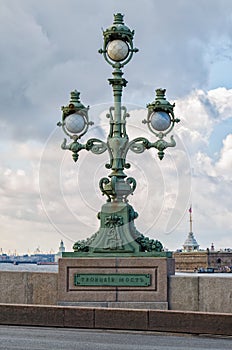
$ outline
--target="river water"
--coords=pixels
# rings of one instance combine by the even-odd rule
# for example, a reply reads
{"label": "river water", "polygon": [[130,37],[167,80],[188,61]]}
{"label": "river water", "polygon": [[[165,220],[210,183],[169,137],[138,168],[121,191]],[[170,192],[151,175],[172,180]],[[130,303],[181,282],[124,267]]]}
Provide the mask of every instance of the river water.
{"label": "river water", "polygon": [[[22,264],[14,265],[11,263],[0,263],[0,271],[10,271],[39,272],[58,272],[58,265],[46,265],[26,264]],[[201,277],[221,277],[232,278],[232,273],[194,273],[176,272],[175,275],[178,276],[182,276]]]}
{"label": "river water", "polygon": [[58,272],[58,265],[46,265],[28,264],[21,264],[15,265],[11,263],[0,263],[0,271],[16,271],[14,272],[20,271],[20,272],[24,271],[31,272]]}
{"label": "river water", "polygon": [[232,273],[199,273],[191,272],[193,273],[189,272],[176,272],[175,275],[178,276],[182,276],[199,277],[225,277],[232,278]]}

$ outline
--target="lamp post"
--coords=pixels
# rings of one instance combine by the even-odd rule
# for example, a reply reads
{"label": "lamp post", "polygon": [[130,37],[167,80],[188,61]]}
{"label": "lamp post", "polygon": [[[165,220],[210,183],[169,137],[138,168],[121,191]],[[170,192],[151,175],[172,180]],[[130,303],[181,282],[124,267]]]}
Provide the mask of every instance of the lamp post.
{"label": "lamp post", "polygon": [[113,68],[112,78],[108,79],[113,91],[114,105],[109,108],[109,112],[106,116],[109,120],[109,133],[106,141],[91,137],[86,143],[80,143],[81,137],[86,133],[93,122],[89,121],[88,113],[89,107],[85,107],[80,100],[80,93],[76,90],[72,92],[69,104],[63,108],[62,121],[57,124],[73,142],[67,144],[66,138],[61,145],[62,149],[73,151],[73,161],[78,161],[79,152],[83,150],[90,151],[95,154],[101,154],[108,150],[109,162],[104,166],[111,171],[108,176],[100,179],[99,186],[102,194],[107,196],[107,200],[98,214],[100,225],[99,231],[86,240],[76,242],[72,249],[79,254],[95,255],[139,255],[149,252],[154,254],[163,252],[163,247],[160,241],[146,238],[135,229],[134,220],[139,216],[128,202],[128,196],[134,193],[136,186],[136,180],[126,175],[124,170],[130,168],[130,164],[125,160],[129,151],[140,153],[151,148],[157,148],[160,161],[164,156],[164,150],[168,147],[174,147],[176,143],[172,135],[169,141],[164,140],[179,120],[173,115],[174,104],[170,104],[165,97],[165,89],[157,89],[155,100],[147,105],[148,112],[146,120],[143,121],[156,138],[155,142],[151,142],[144,137],[140,137],[130,140],[126,129],[126,119],[129,115],[126,109],[121,103],[122,92],[127,83],[123,76],[122,68],[130,61],[138,49],[133,46],[134,31],[130,30],[123,22],[123,15],[119,13],[114,16],[114,23],[103,32],[104,41],[103,48],[98,51]]}

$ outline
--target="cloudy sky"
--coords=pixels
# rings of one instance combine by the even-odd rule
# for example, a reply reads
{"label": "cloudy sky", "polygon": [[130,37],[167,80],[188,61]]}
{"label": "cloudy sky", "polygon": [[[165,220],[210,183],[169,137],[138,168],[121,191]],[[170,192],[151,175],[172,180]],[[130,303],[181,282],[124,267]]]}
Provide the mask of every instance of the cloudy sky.
{"label": "cloudy sky", "polygon": [[128,124],[129,137],[144,136],[154,143],[154,137],[141,122],[146,116],[146,104],[154,100],[156,88],[162,87],[167,89],[167,99],[176,103],[175,112],[181,121],[173,132],[178,145],[168,151],[161,163],[153,149],[140,155],[128,153],[128,160],[133,165],[127,175],[136,177],[138,183],[137,188],[130,202],[139,214],[136,224],[137,229],[146,236],[159,239],[171,251],[181,247],[189,231],[189,207],[192,202],[193,214],[193,231],[201,248],[207,248],[213,243],[217,249],[232,247],[232,74],[232,0],[114,0],[0,0],[0,127],[1,131],[0,148],[1,153],[0,174],[0,229],[1,235],[0,246],[3,252],[32,252],[39,247],[43,252],[56,251],[62,238],[68,251],[76,240],[89,237],[97,231],[99,223],[96,215],[105,200],[98,187],[99,179],[109,173],[104,166],[108,159],[106,154],[98,156],[82,151],[77,164],[72,161],[71,152],[61,150],[60,145],[65,135],[55,124],[61,119],[60,107],[68,103],[70,91],[74,89],[81,91],[82,102],[90,107],[89,116],[95,123],[83,141],[91,137],[107,138],[108,125],[105,115],[112,102],[112,92],[107,80],[111,75],[111,68],[97,51],[102,45],[102,29],[112,24],[114,13],[121,12],[127,25],[135,31],[134,43],[139,50],[124,70],[124,76],[129,82],[124,92],[123,101],[130,113]]}

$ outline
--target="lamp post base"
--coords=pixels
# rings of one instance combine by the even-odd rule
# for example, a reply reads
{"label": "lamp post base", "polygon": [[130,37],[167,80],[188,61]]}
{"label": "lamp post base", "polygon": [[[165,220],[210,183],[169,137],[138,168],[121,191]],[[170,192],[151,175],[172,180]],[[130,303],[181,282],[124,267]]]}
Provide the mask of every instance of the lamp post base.
{"label": "lamp post base", "polygon": [[134,210],[132,206],[127,203],[123,202],[118,202],[108,202],[102,206],[101,211],[98,215],[100,222],[100,228],[99,230],[90,241],[89,250],[90,253],[100,253],[104,254],[111,253],[119,254],[120,255],[126,253],[136,254],[140,251],[140,247],[136,240],[140,235],[140,234],[136,229],[134,225],[134,220],[138,215]]}
{"label": "lamp post base", "polygon": [[168,309],[168,276],[175,274],[175,264],[174,259],[170,258],[139,257],[130,257],[126,258],[112,257],[108,258],[104,257],[94,258],[89,258],[82,257],[78,258],[61,258],[59,261],[58,286],[58,305],[68,305],[98,307],[137,308]]}
{"label": "lamp post base", "polygon": [[80,256],[84,255],[93,256],[101,255],[104,256],[139,256],[143,253],[153,253],[152,256],[156,253],[161,253],[161,256],[167,256],[165,252],[163,252],[163,245],[158,241],[144,237],[140,232],[138,232],[134,224],[134,220],[139,215],[134,211],[133,207],[126,202],[112,201],[114,202],[108,202],[102,206],[101,211],[98,215],[100,222],[100,229],[91,237],[84,241],[77,241],[73,247],[75,255]]}

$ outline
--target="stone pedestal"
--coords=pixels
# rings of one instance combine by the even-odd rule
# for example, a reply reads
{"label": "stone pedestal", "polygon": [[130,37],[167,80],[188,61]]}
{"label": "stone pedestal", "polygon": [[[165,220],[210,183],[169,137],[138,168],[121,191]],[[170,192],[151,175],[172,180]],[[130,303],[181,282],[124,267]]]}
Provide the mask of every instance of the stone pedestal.
{"label": "stone pedestal", "polygon": [[175,264],[174,259],[163,257],[158,258],[156,257],[97,257],[79,257],[74,258],[63,258],[59,259],[58,287],[58,305],[67,305],[99,307],[136,308],[163,309],[168,309],[168,297],[167,290],[168,276],[175,274]]}

